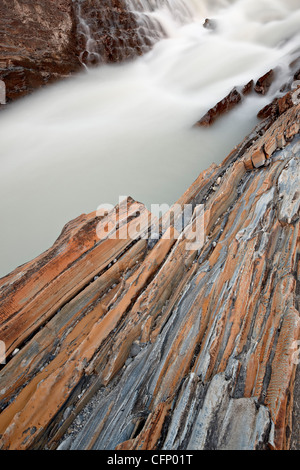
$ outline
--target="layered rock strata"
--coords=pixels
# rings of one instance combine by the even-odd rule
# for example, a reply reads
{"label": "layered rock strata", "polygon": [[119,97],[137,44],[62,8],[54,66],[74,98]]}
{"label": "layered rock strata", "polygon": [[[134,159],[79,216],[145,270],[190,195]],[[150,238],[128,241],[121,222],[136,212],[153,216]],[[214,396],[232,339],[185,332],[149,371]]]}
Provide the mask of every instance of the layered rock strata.
{"label": "layered rock strata", "polygon": [[[297,424],[298,396],[299,292],[299,235],[300,139],[299,134],[300,104],[289,106],[277,119],[267,118],[217,166],[213,165],[199,176],[177,203],[177,209],[189,204],[195,211],[180,225],[180,211],[167,213],[160,221],[159,227],[144,205],[129,199],[108,214],[94,213],[83,215],[66,225],[56,243],[47,251],[0,280],[0,340],[5,343],[7,358],[0,373],[0,449],[11,449],[151,449],[280,449],[299,448],[299,428]],[[149,230],[160,235],[158,240],[149,239]],[[203,236],[199,245],[199,229]]]}

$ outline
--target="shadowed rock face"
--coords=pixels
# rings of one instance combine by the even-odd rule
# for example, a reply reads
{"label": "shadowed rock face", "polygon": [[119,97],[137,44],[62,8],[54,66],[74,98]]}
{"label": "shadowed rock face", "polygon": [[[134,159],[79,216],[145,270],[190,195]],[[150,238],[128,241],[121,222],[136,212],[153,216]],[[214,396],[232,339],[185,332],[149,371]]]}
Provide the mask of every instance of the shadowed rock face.
{"label": "shadowed rock face", "polygon": [[[82,215],[67,225],[52,248],[0,280],[0,340],[5,342],[8,358],[0,374],[0,449],[30,449],[68,447],[75,449],[286,449],[299,446],[298,404],[297,346],[300,332],[299,311],[299,264],[300,104],[287,108],[279,117],[266,119],[227,156],[220,166],[213,165],[199,176],[177,203],[181,206],[192,203],[194,214],[180,230],[176,216],[169,225],[167,213],[161,221],[160,240],[148,244],[147,235],[153,222],[145,206],[130,199],[117,208],[117,227],[113,213]],[[203,245],[190,246],[199,221],[204,229]],[[129,228],[133,237],[118,236]],[[202,216],[198,204],[204,204]]]}
{"label": "shadowed rock face", "polygon": [[80,58],[83,63],[88,66],[95,65],[101,63],[118,62],[135,57],[149,51],[152,46],[158,39],[163,37],[164,33],[157,21],[151,20],[140,12],[130,11],[124,0],[86,0],[76,4],[75,8],[77,19],[78,47],[80,51]]}
{"label": "shadowed rock face", "polygon": [[125,0],[88,0],[71,2],[71,0],[38,0],[34,1],[20,0],[3,0],[0,4],[0,79],[6,82],[7,102],[25,95],[42,86],[67,76],[81,69],[83,65],[90,66],[101,63],[118,62],[134,57],[148,51],[157,39],[163,37],[164,33],[158,23],[143,16],[141,12],[135,13],[129,12]]}
{"label": "shadowed rock face", "polygon": [[27,94],[39,87],[62,77],[67,76],[78,69],[80,65],[77,55],[77,49],[73,9],[71,0],[60,0],[56,1],[39,0],[35,1],[17,0],[13,1],[3,0],[0,4],[0,28],[1,32],[0,51],[0,79],[5,81],[8,101]]}

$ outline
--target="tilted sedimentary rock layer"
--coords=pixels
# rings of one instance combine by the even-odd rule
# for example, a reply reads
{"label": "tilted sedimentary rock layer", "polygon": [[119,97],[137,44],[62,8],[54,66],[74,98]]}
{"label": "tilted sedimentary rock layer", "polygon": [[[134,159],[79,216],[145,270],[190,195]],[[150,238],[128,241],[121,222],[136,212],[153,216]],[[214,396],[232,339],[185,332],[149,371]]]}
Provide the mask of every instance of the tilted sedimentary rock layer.
{"label": "tilted sedimentary rock layer", "polygon": [[[158,227],[156,221],[142,204],[129,199],[108,214],[96,213],[81,216],[68,224],[52,248],[0,280],[0,340],[6,343],[8,358],[0,373],[0,449],[53,449],[57,448],[88,449],[278,449],[299,448],[299,427],[296,420],[299,407],[299,375],[297,347],[300,332],[299,309],[300,246],[299,235],[300,139],[299,135],[300,105],[295,104],[285,110],[276,120],[267,117],[219,166],[213,165],[199,176],[178,202],[177,209],[191,203],[193,211],[182,225],[179,211],[165,214]],[[149,239],[149,232],[161,234],[158,240]]]}
{"label": "tilted sedimentary rock layer", "polygon": [[[231,90],[229,94],[210,109],[207,112],[199,121],[195,123],[195,127],[209,127],[219,118],[230,111],[243,101],[244,97],[255,92],[261,95],[266,95],[277,73],[276,70],[272,69],[257,80],[255,84],[253,79],[242,87],[236,87]],[[300,78],[300,70],[299,68],[300,58],[298,58],[289,65],[289,79],[278,87],[277,96],[272,102],[259,111],[258,116],[261,119],[271,118],[273,121],[289,107],[294,104],[287,102],[287,98],[290,97],[293,84]],[[281,95],[285,92],[287,93],[283,96]]]}

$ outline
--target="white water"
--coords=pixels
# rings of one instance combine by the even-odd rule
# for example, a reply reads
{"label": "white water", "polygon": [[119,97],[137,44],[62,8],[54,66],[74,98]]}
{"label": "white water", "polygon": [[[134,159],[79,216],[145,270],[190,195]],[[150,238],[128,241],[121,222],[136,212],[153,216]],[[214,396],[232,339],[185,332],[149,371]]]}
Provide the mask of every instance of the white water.
{"label": "white water", "polygon": [[[177,5],[181,4],[183,9],[177,8],[175,16],[171,14],[173,0],[143,0],[142,4],[148,15],[153,15],[167,32],[169,38],[158,42],[151,52],[133,62],[124,65],[102,66],[46,89],[16,103],[0,116],[0,213],[1,221],[0,244],[0,276],[41,253],[53,243],[65,223],[81,214],[95,210],[100,203],[116,204],[120,195],[129,195],[150,207],[154,203],[174,203],[201,172],[213,162],[219,163],[229,152],[256,125],[256,112],[270,101],[278,86],[275,82],[267,97],[249,96],[241,106],[219,121],[210,129],[192,129],[193,124],[235,86],[244,85],[252,78],[257,79],[275,65],[281,67],[281,84],[300,43],[298,34],[300,23],[300,0],[219,0],[176,0]],[[206,17],[215,18],[218,23],[217,31],[206,30],[202,25]],[[150,4],[163,6],[159,10],[149,11]]]}

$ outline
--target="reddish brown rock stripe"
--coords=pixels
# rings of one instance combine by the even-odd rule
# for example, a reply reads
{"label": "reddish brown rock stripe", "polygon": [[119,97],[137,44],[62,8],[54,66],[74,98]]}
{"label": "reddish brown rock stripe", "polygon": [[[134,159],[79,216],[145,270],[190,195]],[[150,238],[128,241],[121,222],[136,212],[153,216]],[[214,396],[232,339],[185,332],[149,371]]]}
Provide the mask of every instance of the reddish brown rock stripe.
{"label": "reddish brown rock stripe", "polygon": [[[35,263],[22,266],[21,273],[18,268],[14,277],[4,278],[4,283],[1,288],[0,317],[1,321],[0,336],[6,344],[7,354],[24,342],[30,334],[49,319],[60,308],[69,301],[98,274],[125,250],[133,241],[129,239],[123,240],[106,238],[105,240],[99,240],[96,230],[101,220],[93,213],[75,220],[64,231],[53,247],[38,258]],[[146,231],[149,224],[148,212],[143,205],[129,201],[128,213],[129,217],[140,211],[139,217]],[[124,206],[124,215],[119,214],[119,220],[123,225],[122,218],[127,216],[127,208]]]}

